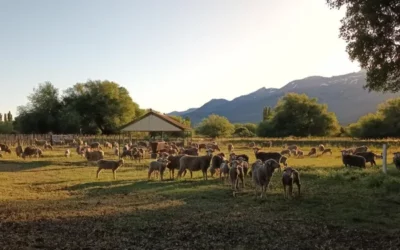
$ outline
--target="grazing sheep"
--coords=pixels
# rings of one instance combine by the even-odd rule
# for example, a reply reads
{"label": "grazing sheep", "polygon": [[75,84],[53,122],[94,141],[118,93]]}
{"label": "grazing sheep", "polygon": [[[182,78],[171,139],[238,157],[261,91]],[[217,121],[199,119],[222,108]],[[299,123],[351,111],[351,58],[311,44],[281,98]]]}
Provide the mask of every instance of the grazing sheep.
{"label": "grazing sheep", "polygon": [[18,145],[15,150],[16,151],[16,155],[19,157],[21,157],[23,152],[22,146],[20,145]]}
{"label": "grazing sheep", "polygon": [[158,161],[152,161],[149,166],[148,175],[148,179],[150,179],[151,173],[155,171],[157,171],[159,172],[161,177],[161,182],[163,179],[163,174],[166,168],[168,163],[169,163],[168,159],[162,158],[160,158],[156,160]]}
{"label": "grazing sheep", "polygon": [[294,145],[289,145],[288,144],[287,149],[292,150],[298,150],[298,146],[293,144]]}
{"label": "grazing sheep", "polygon": [[309,154],[308,152],[308,156],[312,156],[317,154],[317,151],[315,147],[313,147],[312,149],[311,147]]}
{"label": "grazing sheep", "polygon": [[22,152],[22,157],[24,160],[26,156],[30,156],[28,157],[34,156],[39,157],[43,157],[42,152],[42,150],[38,148],[34,147],[31,147],[29,146],[25,148],[23,154]]}
{"label": "grazing sheep", "polygon": [[298,150],[290,150],[290,153],[294,155],[295,156],[299,155],[298,154]]}
{"label": "grazing sheep", "polygon": [[359,153],[366,152],[368,151],[368,147],[364,145],[363,146],[357,147],[354,149],[353,154],[355,154]]}
{"label": "grazing sheep", "polygon": [[343,152],[342,153],[342,160],[343,164],[347,167],[348,166],[354,166],[364,168],[366,167],[366,160],[364,157],[357,155],[353,155],[347,154]]}
{"label": "grazing sheep", "polygon": [[398,170],[400,170],[400,152],[393,153],[394,157],[393,155],[393,162]]}
{"label": "grazing sheep", "polygon": [[234,148],[233,144],[228,144],[228,151],[230,155],[233,150],[234,152]]}
{"label": "grazing sheep", "polygon": [[374,164],[376,166],[375,158],[381,158],[381,156],[377,155],[372,152],[361,152],[353,154],[356,155],[364,157],[366,161],[367,164],[367,162],[371,163],[371,168]]}
{"label": "grazing sheep", "polygon": [[207,181],[207,170],[210,165],[211,160],[213,155],[212,154],[213,151],[210,149],[206,149],[207,155],[203,156],[198,156],[186,155],[180,158],[180,168],[178,173],[178,177],[182,177],[181,176],[184,170],[188,169],[192,179],[192,171],[196,171],[201,170],[203,174],[203,178]]}
{"label": "grazing sheep", "polygon": [[286,155],[284,154],[291,156],[291,150],[287,149],[281,151],[281,155]]}
{"label": "grazing sheep", "polygon": [[285,165],[286,167],[287,163],[287,157],[286,157],[282,155],[278,152],[265,152],[259,151],[259,148],[255,148],[254,151],[256,159],[261,159],[264,163],[266,160],[273,159],[279,163],[281,163]]}
{"label": "grazing sheep", "polygon": [[289,187],[289,195],[292,196],[293,184],[294,183],[295,183],[298,189],[298,196],[300,196],[300,190],[301,186],[300,179],[300,175],[298,171],[290,167],[288,167],[284,169],[282,176],[282,181],[284,192],[284,197],[286,198],[288,197],[287,192],[287,187]]}
{"label": "grazing sheep", "polygon": [[[180,168],[180,159],[184,156],[186,156],[183,154],[179,154],[181,155],[177,155],[173,156],[171,155],[167,158],[169,162],[168,161],[167,167],[169,170],[170,175],[170,179],[174,179],[174,171],[175,169],[179,170]],[[183,174],[183,176],[185,176],[187,171],[185,170]]]}
{"label": "grazing sheep", "polygon": [[263,163],[262,161],[258,159],[253,165],[252,163],[252,179],[255,185],[255,194],[257,197],[257,190],[259,185],[261,188],[261,199],[263,196],[263,194],[265,194],[270,182],[275,169],[280,169],[280,165],[279,164],[276,160],[272,159],[267,160]]}
{"label": "grazing sheep", "polygon": [[326,148],[322,151],[321,155],[324,155],[326,153],[330,153],[332,156],[332,150],[330,148]]}
{"label": "grazing sheep", "polygon": [[231,186],[234,191],[238,190],[239,186],[239,180],[240,180],[242,184],[242,188],[244,188],[244,175],[243,168],[239,162],[239,161],[236,160],[232,162],[232,166],[229,170],[229,177],[231,182]]}
{"label": "grazing sheep", "polygon": [[76,148],[76,153],[82,157],[84,156],[85,152],[89,150],[90,149],[86,146],[81,145]]}
{"label": "grazing sheep", "polygon": [[103,159],[104,157],[104,152],[100,150],[98,151],[87,151],[85,152],[85,156],[88,161],[98,161]]}
{"label": "grazing sheep", "polygon": [[35,137],[34,142],[35,140],[35,145],[38,146],[43,146],[48,142],[45,140],[37,140]]}
{"label": "grazing sheep", "polygon": [[304,152],[302,150],[298,150],[296,151],[297,153],[297,157],[303,156],[302,157],[304,156]]}
{"label": "grazing sheep", "polygon": [[7,153],[11,154],[11,150],[8,146],[4,144],[0,144],[0,151],[3,151]]}
{"label": "grazing sheep", "polygon": [[95,149],[99,149],[100,147],[100,143],[99,142],[95,142],[90,144],[90,148]]}
{"label": "grazing sheep", "polygon": [[194,156],[198,156],[199,154],[199,149],[197,148],[186,148],[188,149],[181,148],[180,153],[181,154],[185,154]]}
{"label": "grazing sheep", "polygon": [[[115,181],[116,179],[116,170],[124,164],[124,160],[122,159],[121,159],[117,161],[100,159],[100,160],[97,161],[98,169],[96,175],[97,180],[99,177],[99,173],[104,169],[111,169],[113,173],[113,177]],[[98,152],[100,151],[96,151],[94,152]],[[94,153],[93,151],[92,153]]]}
{"label": "grazing sheep", "polygon": [[71,154],[69,149],[65,150],[65,154],[64,152],[65,157],[70,157],[70,153]]}
{"label": "grazing sheep", "polygon": [[218,154],[214,156],[213,155],[211,162],[211,166],[209,170],[210,170],[211,176],[212,178],[215,173],[217,168],[218,169],[219,169],[222,163],[225,159],[223,155],[224,154]]}
{"label": "grazing sheep", "polygon": [[323,152],[325,149],[324,145],[322,144],[321,143],[318,147],[319,151]]}

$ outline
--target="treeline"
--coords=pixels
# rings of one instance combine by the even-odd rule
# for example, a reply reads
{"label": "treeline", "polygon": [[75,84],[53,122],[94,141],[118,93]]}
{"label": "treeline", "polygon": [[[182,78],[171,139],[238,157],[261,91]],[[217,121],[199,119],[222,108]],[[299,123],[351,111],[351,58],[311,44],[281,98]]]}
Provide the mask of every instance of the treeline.
{"label": "treeline", "polygon": [[[13,122],[11,112],[0,116],[0,133],[44,134],[51,132],[57,134],[112,134],[117,133],[119,127],[144,114],[146,110],[140,108],[138,104],[133,101],[126,89],[111,81],[89,80],[84,83],[78,83],[66,90],[60,95],[59,91],[51,82],[40,83],[28,97],[28,104],[18,107],[18,115]],[[194,129],[195,133],[211,137],[279,137],[296,136],[300,137],[315,136],[349,136],[363,138],[373,138],[396,137],[400,136],[400,98],[390,100],[378,106],[378,111],[374,114],[369,114],[360,118],[358,122],[345,127],[340,126],[335,114],[328,111],[327,104],[319,104],[316,98],[310,98],[304,94],[289,93],[280,99],[275,107],[265,107],[262,113],[262,121],[258,124],[247,123],[243,124],[231,124],[227,118],[213,114],[206,118]],[[172,118],[190,127],[192,123],[188,117],[182,117],[172,116]],[[164,134],[163,136],[182,137],[188,134],[178,132]],[[161,133],[149,133],[151,137],[161,136]]]}

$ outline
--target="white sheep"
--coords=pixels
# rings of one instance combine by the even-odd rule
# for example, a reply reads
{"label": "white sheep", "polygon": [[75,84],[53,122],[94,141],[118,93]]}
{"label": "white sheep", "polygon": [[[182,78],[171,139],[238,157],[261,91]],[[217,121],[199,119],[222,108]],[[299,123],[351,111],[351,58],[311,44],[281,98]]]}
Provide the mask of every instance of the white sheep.
{"label": "white sheep", "polygon": [[278,162],[272,159],[269,159],[263,163],[261,160],[257,160],[252,166],[252,179],[255,185],[255,194],[257,198],[257,191],[258,187],[261,187],[261,199],[263,196],[263,194],[265,194],[271,180],[271,178],[275,169],[280,168],[280,166]]}

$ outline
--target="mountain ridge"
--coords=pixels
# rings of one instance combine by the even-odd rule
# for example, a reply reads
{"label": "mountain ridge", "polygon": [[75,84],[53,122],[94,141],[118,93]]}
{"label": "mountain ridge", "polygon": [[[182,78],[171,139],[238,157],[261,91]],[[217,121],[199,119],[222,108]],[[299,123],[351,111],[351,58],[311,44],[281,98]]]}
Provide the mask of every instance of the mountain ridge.
{"label": "mountain ridge", "polygon": [[275,107],[278,100],[286,94],[292,92],[300,94],[305,94],[312,98],[316,97],[319,103],[324,103],[328,105],[328,110],[335,113],[340,123],[344,125],[355,122],[363,115],[376,111],[377,105],[390,98],[399,97],[400,94],[369,92],[362,87],[367,83],[365,79],[366,75],[365,71],[360,71],[331,77],[315,76],[311,76],[301,79],[294,80],[279,88],[270,88],[262,87],[248,94],[239,96],[229,101],[225,99],[213,99],[198,108],[193,108],[180,112],[172,112],[168,115],[188,116],[194,125],[199,123],[204,118],[211,114],[215,114],[227,117],[233,123],[243,123],[248,122],[257,123],[262,120],[262,109],[266,106]]}

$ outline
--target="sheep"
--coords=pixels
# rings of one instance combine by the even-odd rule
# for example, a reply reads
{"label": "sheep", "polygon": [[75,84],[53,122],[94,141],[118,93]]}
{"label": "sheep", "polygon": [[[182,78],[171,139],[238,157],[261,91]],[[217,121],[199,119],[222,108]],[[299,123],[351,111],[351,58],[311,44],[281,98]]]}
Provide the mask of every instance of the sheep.
{"label": "sheep", "polygon": [[249,156],[248,156],[245,154],[236,155],[235,153],[231,153],[230,156],[229,161],[231,161],[240,158],[238,157],[242,157],[244,160],[245,161],[249,162],[247,161],[249,161]]}
{"label": "sheep", "polygon": [[110,150],[113,146],[111,143],[106,141],[106,143],[105,141],[103,145],[104,147],[105,148],[110,148]]}
{"label": "sheep", "polygon": [[229,170],[229,176],[231,184],[231,186],[234,191],[238,190],[239,186],[239,180],[240,180],[242,184],[242,188],[244,188],[244,177],[243,168],[239,162],[240,161],[236,160],[232,162],[232,166]]}
{"label": "sheep", "polygon": [[34,156],[39,157],[43,157],[42,152],[42,150],[38,148],[35,147],[31,147],[29,146],[25,148],[21,156],[24,160],[26,156],[30,156],[28,157]]}
{"label": "sheep", "polygon": [[279,164],[276,160],[272,159],[267,160],[263,163],[259,158],[255,163],[252,164],[252,179],[255,185],[255,195],[257,198],[257,190],[259,185],[261,188],[261,199],[263,196],[263,194],[265,194],[270,182],[275,169],[280,169],[280,165]]}
{"label": "sheep", "polygon": [[64,142],[68,144],[76,144],[77,143],[75,139],[71,138],[64,138]]}
{"label": "sheep", "polygon": [[118,147],[114,149],[114,154],[117,156],[119,156],[119,148]]}
{"label": "sheep", "polygon": [[83,157],[83,156],[87,150],[88,150],[90,149],[85,146],[80,145],[80,147],[79,145],[76,149],[76,153],[82,157]]}
{"label": "sheep", "polygon": [[138,161],[140,164],[141,159],[143,158],[143,154],[138,150],[139,151],[136,151],[133,155],[134,160]]}
{"label": "sheep", "polygon": [[322,144],[321,143],[318,147],[319,151],[323,152],[325,149],[324,145]]}
{"label": "sheep", "polygon": [[316,155],[317,153],[317,151],[315,147],[313,147],[312,149],[311,147],[309,154],[308,152],[308,156]]}
{"label": "sheep", "polygon": [[347,149],[341,150],[342,155],[343,153],[346,154],[353,154],[354,153],[354,149],[351,148]]}
{"label": "sheep", "polygon": [[152,161],[149,166],[148,175],[148,179],[150,179],[151,173],[155,171],[157,171],[160,173],[161,181],[163,180],[163,174],[169,162],[168,159],[162,158],[160,158],[156,160],[158,161]]}
{"label": "sheep", "polygon": [[332,156],[332,150],[330,148],[326,148],[322,151],[321,155],[324,155],[326,153],[330,153]]}
{"label": "sheep", "polygon": [[0,144],[0,151],[3,151],[7,153],[11,154],[11,150],[8,146],[4,144]]}
{"label": "sheep", "polygon": [[34,142],[35,140],[35,145],[38,146],[43,146],[48,142],[45,140],[37,140],[35,137]]}
{"label": "sheep", "polygon": [[364,168],[366,167],[366,160],[364,157],[357,155],[353,155],[347,154],[344,152],[342,152],[342,160],[343,164],[347,167],[348,165],[350,166],[354,166]]}
{"label": "sheep", "polygon": [[272,141],[270,141],[262,143],[262,146],[265,147],[271,148],[272,146]]}
{"label": "sheep", "polygon": [[229,143],[231,144],[228,144],[228,151],[230,155],[232,151],[233,153],[234,148],[233,144]]}
{"label": "sheep", "polygon": [[303,157],[304,156],[304,152],[302,150],[298,150],[296,151],[297,153],[297,157],[301,157],[299,156]]}
{"label": "sheep", "polygon": [[287,166],[287,157],[286,157],[282,155],[278,152],[265,152],[259,151],[259,148],[255,148],[254,151],[256,158],[261,160],[264,162],[267,160],[272,159],[276,160],[278,163],[282,163],[285,166]]}
{"label": "sheep", "polygon": [[222,174],[226,180],[227,179],[229,175],[229,170],[230,170],[229,166],[228,161],[226,161],[226,160],[222,162],[220,166],[220,179],[222,179]]}
{"label": "sheep", "polygon": [[133,160],[134,155],[134,151],[132,150],[124,150],[122,154],[121,153],[121,158],[126,158],[124,157],[129,156],[131,160],[132,158]]}
{"label": "sheep", "polygon": [[291,156],[291,150],[287,149],[283,150],[282,150],[280,154],[283,155],[287,154],[287,155]]}
{"label": "sheep", "polygon": [[289,195],[292,196],[293,184],[294,183],[295,183],[298,189],[298,196],[300,196],[301,183],[300,182],[300,175],[298,171],[290,167],[288,167],[284,169],[282,176],[282,181],[284,192],[284,198],[286,198],[288,197],[287,192],[287,185],[289,188]]}
{"label": "sheep", "polygon": [[400,170],[400,152],[395,152],[397,153],[393,153],[393,162],[398,170]]}
{"label": "sheep", "polygon": [[20,157],[22,156],[23,150],[21,145],[18,145],[15,150],[17,156]]}
{"label": "sheep", "polygon": [[289,145],[288,144],[287,149],[292,150],[298,150],[298,146],[293,144],[294,145]]}
{"label": "sheep", "polygon": [[113,147],[114,148],[119,148],[119,143],[115,142],[114,141],[112,145]]}
{"label": "sheep", "polygon": [[211,165],[210,170],[211,176],[212,178],[215,173],[217,168],[218,169],[219,169],[221,165],[224,160],[224,158],[223,154],[218,154],[214,156],[213,156],[211,161]]}
{"label": "sheep", "polygon": [[249,164],[248,162],[243,159],[245,158],[239,157],[237,159],[240,165],[242,166],[244,175],[245,176],[247,175],[249,168]]}
{"label": "sheep", "polygon": [[186,149],[182,148],[181,147],[180,154],[185,154],[194,156],[198,156],[199,154],[199,149],[197,148],[190,148]]}
{"label": "sheep", "polygon": [[372,152],[361,152],[353,154],[356,155],[364,157],[366,161],[366,163],[369,162],[371,163],[371,168],[374,164],[376,166],[375,158],[381,158],[381,156],[377,155]]}
{"label": "sheep", "polygon": [[[171,155],[167,158],[169,162],[168,161],[167,167],[169,170],[170,175],[170,179],[174,179],[174,171],[175,169],[179,170],[180,168],[180,159],[185,155],[183,154],[179,154],[181,155],[177,155],[173,156]],[[184,177],[186,174],[186,169],[183,174]],[[172,178],[171,176],[172,174]]]}
{"label": "sheep", "polygon": [[366,152],[368,151],[368,147],[364,145],[363,146],[357,147],[354,149],[353,154],[359,153]]}
{"label": "sheep", "polygon": [[198,156],[186,155],[180,158],[180,168],[178,172],[178,177],[182,177],[181,176],[184,170],[188,169],[192,179],[192,171],[196,171],[201,170],[203,174],[203,178],[207,181],[207,170],[210,164],[212,157],[212,152],[214,152],[210,149],[206,149],[207,155],[203,156]]}
{"label": "sheep", "polygon": [[69,149],[65,150],[65,154],[64,152],[65,157],[70,157],[70,153],[71,154]]}
{"label": "sheep", "polygon": [[46,142],[44,146],[44,149],[48,149],[53,150],[53,149],[52,145]]}
{"label": "sheep", "polygon": [[100,150],[98,151],[87,151],[85,152],[85,156],[88,161],[98,161],[103,159],[104,157],[104,152]]}
{"label": "sheep", "polygon": [[298,154],[298,150],[290,150],[290,153],[294,155],[295,156],[299,155]]}
{"label": "sheep", "polygon": [[248,146],[249,148],[253,148],[257,146],[256,145],[255,142],[250,142]]}
{"label": "sheep", "polygon": [[52,144],[55,145],[61,145],[65,144],[64,140],[52,140]]}
{"label": "sheep", "polygon": [[95,142],[90,144],[90,148],[95,149],[99,149],[100,145],[100,143],[99,142]]}
{"label": "sheep", "polygon": [[211,149],[215,151],[215,150],[220,151],[220,149],[218,145],[216,144],[207,144],[207,149]]}
{"label": "sheep", "polygon": [[[99,173],[104,169],[111,169],[113,173],[113,177],[115,181],[116,179],[116,170],[124,164],[124,160],[122,159],[121,159],[117,161],[100,159],[100,160],[97,161],[98,169],[96,175],[96,179],[100,178],[99,177]],[[99,152],[101,151],[94,151],[96,152],[92,152],[92,153]]]}

